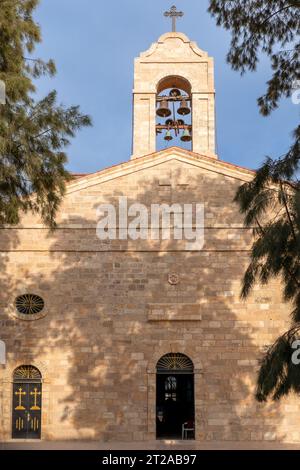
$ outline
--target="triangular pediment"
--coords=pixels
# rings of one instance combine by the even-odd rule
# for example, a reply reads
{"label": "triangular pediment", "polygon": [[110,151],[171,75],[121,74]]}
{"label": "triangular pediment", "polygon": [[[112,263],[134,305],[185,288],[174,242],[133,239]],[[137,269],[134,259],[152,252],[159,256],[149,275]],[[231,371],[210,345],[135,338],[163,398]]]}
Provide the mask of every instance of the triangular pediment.
{"label": "triangular pediment", "polygon": [[229,163],[217,159],[207,155],[202,155],[177,147],[173,147],[150,154],[143,157],[137,158],[124,163],[121,163],[94,173],[78,177],[67,185],[67,193],[71,193],[113,180],[118,178],[149,169],[155,166],[161,165],[169,161],[175,160],[211,172],[236,179],[242,182],[250,181],[253,177],[255,173],[254,171]]}

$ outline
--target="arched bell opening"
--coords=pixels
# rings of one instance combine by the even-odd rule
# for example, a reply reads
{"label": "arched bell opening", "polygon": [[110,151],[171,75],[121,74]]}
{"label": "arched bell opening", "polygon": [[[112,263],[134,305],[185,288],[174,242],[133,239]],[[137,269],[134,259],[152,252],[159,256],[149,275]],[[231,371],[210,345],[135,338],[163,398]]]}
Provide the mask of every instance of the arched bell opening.
{"label": "arched bell opening", "polygon": [[157,439],[195,439],[195,411],[194,388],[194,368],[193,363],[189,357],[180,353],[170,353],[161,357],[156,366],[156,435]]}
{"label": "arched bell opening", "polygon": [[42,402],[42,376],[39,370],[35,367],[31,365],[23,365],[14,370],[13,376],[13,385],[12,408],[12,439],[41,439],[41,424]]}
{"label": "arched bell opening", "polygon": [[191,86],[187,79],[177,76],[168,76],[161,80],[157,85],[156,106],[156,149],[161,150],[170,146],[176,146],[184,148],[188,150],[192,150],[192,103]]}

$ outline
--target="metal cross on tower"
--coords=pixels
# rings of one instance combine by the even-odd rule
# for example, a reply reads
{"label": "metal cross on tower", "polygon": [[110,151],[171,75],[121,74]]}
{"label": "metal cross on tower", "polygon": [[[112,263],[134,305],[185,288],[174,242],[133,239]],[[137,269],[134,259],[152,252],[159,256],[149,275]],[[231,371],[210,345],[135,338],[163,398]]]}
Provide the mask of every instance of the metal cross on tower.
{"label": "metal cross on tower", "polygon": [[184,13],[180,11],[177,11],[177,10],[176,6],[172,6],[170,9],[170,11],[166,11],[164,14],[165,17],[170,17],[172,20],[172,32],[176,32],[176,20],[179,18],[184,16]]}

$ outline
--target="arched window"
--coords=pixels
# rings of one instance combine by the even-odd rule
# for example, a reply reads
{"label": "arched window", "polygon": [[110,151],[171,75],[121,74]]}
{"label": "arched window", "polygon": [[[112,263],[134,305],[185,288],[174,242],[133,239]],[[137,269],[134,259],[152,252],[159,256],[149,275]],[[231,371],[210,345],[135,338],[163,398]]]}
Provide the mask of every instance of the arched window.
{"label": "arched window", "polygon": [[178,146],[191,150],[192,133],[191,104],[192,104],[191,91],[191,86],[189,82],[182,77],[176,76],[168,76],[161,80],[157,86],[157,94],[156,98],[157,106],[156,115],[157,113],[156,127],[157,143],[156,148],[159,150],[171,146]]}
{"label": "arched window", "polygon": [[28,382],[28,380],[32,381],[36,381],[40,382],[42,377],[40,371],[35,367],[31,365],[24,365],[20,366],[16,369],[15,370],[13,374],[13,380],[18,382],[22,382],[23,381]]}
{"label": "arched window", "polygon": [[183,354],[179,353],[170,353],[165,355],[160,358],[157,364],[157,373],[164,373],[168,374],[173,371],[176,371],[176,373],[193,373],[194,369],[193,363],[189,357]]}

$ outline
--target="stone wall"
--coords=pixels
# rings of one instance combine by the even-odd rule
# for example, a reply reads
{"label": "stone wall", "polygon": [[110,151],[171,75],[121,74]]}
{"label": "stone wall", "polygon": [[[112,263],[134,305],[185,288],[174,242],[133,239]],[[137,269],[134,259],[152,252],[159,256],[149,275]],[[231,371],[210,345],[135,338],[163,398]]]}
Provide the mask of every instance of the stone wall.
{"label": "stone wall", "polygon": [[[1,440],[10,440],[11,431],[12,373],[21,364],[32,364],[39,368],[43,377],[43,404],[42,439],[146,440],[155,438],[155,373],[157,360],[168,352],[180,352],[189,356],[195,364],[196,439],[204,440],[267,440],[300,441],[299,425],[300,413],[299,399],[291,396],[275,404],[258,404],[253,397],[258,362],[264,348],[288,327],[290,307],[282,302],[280,285],[274,281],[266,287],[257,286],[246,303],[239,296],[242,276],[248,261],[251,233],[243,227],[241,217],[232,201],[237,187],[242,183],[241,170],[236,170],[236,177],[229,176],[225,166],[218,162],[209,170],[199,163],[192,164],[175,157],[158,165],[154,155],[150,168],[138,171],[131,161],[132,172],[108,180],[87,177],[79,189],[71,184],[58,217],[59,228],[51,234],[32,215],[25,216],[19,228],[1,230],[1,307],[0,314],[1,336],[7,346],[7,365],[0,367],[0,407],[2,419]],[[101,242],[96,235],[96,209],[99,203],[116,202],[120,195],[126,195],[131,202],[150,203],[187,203],[196,202],[205,204],[205,244],[200,252],[187,250],[184,241],[167,240],[163,241],[132,240]],[[15,317],[14,302],[15,296],[27,292],[37,293],[45,299],[46,316],[36,321],[23,321]],[[170,273],[178,274],[179,283],[173,286],[167,281]],[[244,181],[250,176],[246,171]]]}

